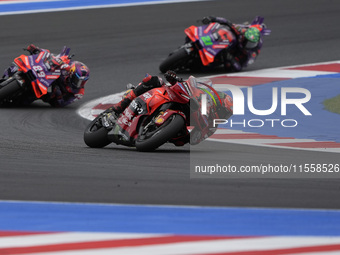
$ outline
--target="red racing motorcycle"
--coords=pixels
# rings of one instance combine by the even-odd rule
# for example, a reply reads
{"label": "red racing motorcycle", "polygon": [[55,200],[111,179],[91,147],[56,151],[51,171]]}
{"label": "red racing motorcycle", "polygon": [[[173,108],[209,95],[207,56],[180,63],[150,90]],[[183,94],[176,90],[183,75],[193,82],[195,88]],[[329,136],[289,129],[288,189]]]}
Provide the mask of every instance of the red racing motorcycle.
{"label": "red racing motorcycle", "polygon": [[123,113],[117,116],[108,109],[95,118],[87,127],[84,133],[84,141],[89,147],[100,148],[112,143],[134,147],[140,151],[152,151],[167,142],[172,142],[188,134],[188,128],[190,125],[190,117],[192,113],[200,111],[200,106],[197,100],[193,100],[193,95],[201,91],[195,88],[198,82],[192,75],[186,82],[178,82],[172,86],[164,85],[161,87],[152,89],[141,95],[133,100]]}

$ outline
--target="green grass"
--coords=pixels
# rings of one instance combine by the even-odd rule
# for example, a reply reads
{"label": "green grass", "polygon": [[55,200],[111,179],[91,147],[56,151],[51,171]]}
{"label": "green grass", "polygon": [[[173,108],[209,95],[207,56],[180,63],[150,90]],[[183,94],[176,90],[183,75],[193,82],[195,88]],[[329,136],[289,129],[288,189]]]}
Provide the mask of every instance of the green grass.
{"label": "green grass", "polygon": [[326,110],[327,110],[334,113],[340,114],[340,95],[336,96],[336,97],[324,100],[323,104],[324,104]]}

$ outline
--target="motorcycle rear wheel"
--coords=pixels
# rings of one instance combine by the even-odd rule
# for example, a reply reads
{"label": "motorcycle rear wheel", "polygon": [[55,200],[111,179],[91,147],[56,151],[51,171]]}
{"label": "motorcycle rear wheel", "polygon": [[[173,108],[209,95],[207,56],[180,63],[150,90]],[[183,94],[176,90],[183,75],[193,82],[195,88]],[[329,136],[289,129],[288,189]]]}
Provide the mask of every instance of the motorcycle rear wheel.
{"label": "motorcycle rear wheel", "polygon": [[[177,135],[181,130],[185,124],[185,120],[182,116],[178,114],[174,114],[162,125],[155,130],[148,130],[144,131],[143,135],[139,135],[135,143],[136,149],[143,152],[152,151],[156,149]],[[152,134],[149,137],[148,134]]]}
{"label": "motorcycle rear wheel", "polygon": [[101,125],[100,120],[101,116],[97,116],[86,128],[84,134],[84,141],[86,145],[92,148],[101,148],[106,146],[111,143],[108,138],[108,134],[109,130],[108,130],[104,127]]}
{"label": "motorcycle rear wheel", "polygon": [[188,61],[191,57],[187,52],[184,47],[181,48],[173,52],[161,63],[159,68],[162,73],[164,73],[169,70],[177,71],[185,68]]}

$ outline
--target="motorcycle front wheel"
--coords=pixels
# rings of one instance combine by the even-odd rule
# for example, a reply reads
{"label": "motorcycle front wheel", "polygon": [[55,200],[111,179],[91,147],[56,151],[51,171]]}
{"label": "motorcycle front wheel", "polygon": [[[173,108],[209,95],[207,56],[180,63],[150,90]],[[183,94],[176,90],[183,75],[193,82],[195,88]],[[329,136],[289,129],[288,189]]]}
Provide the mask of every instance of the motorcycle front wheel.
{"label": "motorcycle front wheel", "polygon": [[102,126],[101,121],[101,115],[100,115],[94,119],[86,128],[84,134],[84,141],[86,145],[92,148],[101,148],[106,146],[111,143],[108,138],[108,134],[109,130]]}
{"label": "motorcycle front wheel", "polygon": [[0,101],[1,101],[9,97],[21,89],[21,87],[19,83],[16,79],[11,77],[7,80],[1,83],[0,86]]}
{"label": "motorcycle front wheel", "polygon": [[156,149],[177,135],[182,129],[185,124],[185,120],[182,116],[178,114],[174,114],[165,121],[163,125],[157,127],[153,125],[146,125],[142,127],[139,135],[135,143],[136,148],[138,151],[142,151],[146,152],[148,151],[152,151]]}
{"label": "motorcycle front wheel", "polygon": [[176,50],[173,52],[161,63],[159,68],[162,73],[164,73],[169,70],[176,71],[178,71],[182,69],[185,69],[186,66],[191,57],[188,53],[184,47],[183,47]]}

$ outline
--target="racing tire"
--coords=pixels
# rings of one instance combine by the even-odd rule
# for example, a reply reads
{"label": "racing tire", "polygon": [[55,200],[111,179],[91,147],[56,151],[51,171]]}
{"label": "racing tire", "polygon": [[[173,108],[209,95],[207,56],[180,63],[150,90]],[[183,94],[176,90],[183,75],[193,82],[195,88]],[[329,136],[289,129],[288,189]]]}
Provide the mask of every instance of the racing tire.
{"label": "racing tire", "polygon": [[[17,80],[13,78],[9,78],[9,79],[0,84],[0,101],[1,101],[9,97],[22,88],[21,87],[21,86]],[[12,80],[9,80],[10,79]]]}
{"label": "racing tire", "polygon": [[98,122],[101,116],[97,116],[86,128],[84,134],[84,141],[86,145],[92,148],[101,148],[106,146],[111,143],[108,138],[108,134],[109,130],[108,130],[104,127],[100,125],[98,125]]}
{"label": "racing tire", "polygon": [[164,73],[169,70],[178,71],[178,69],[180,70],[185,67],[186,64],[191,57],[187,52],[184,47],[181,48],[173,52],[160,64],[159,68],[162,73]]}
{"label": "racing tire", "polygon": [[161,126],[156,130],[153,135],[145,139],[141,139],[139,135],[135,143],[136,148],[138,151],[149,152],[147,151],[152,151],[156,149],[177,135],[182,129],[185,124],[185,120],[182,116],[178,114],[174,114]]}

